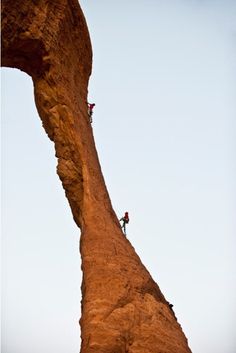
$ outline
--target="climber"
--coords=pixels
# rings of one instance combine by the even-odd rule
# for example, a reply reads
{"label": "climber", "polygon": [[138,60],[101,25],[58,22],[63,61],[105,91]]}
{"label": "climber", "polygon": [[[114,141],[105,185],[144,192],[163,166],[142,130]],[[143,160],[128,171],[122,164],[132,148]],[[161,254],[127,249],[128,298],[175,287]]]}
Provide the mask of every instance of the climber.
{"label": "climber", "polygon": [[122,228],[123,228],[125,236],[126,234],[126,224],[130,223],[129,222],[129,217],[128,212],[125,212],[124,218],[123,216],[119,221],[121,221],[119,222],[123,221],[123,223],[121,227]]}
{"label": "climber", "polygon": [[168,306],[171,311],[173,314],[176,319],[175,313],[173,309],[173,306],[175,306],[167,301]]}
{"label": "climber", "polygon": [[94,108],[95,104],[96,103],[89,103],[87,102],[88,109],[88,113],[90,121],[91,124],[92,122],[93,108]]}

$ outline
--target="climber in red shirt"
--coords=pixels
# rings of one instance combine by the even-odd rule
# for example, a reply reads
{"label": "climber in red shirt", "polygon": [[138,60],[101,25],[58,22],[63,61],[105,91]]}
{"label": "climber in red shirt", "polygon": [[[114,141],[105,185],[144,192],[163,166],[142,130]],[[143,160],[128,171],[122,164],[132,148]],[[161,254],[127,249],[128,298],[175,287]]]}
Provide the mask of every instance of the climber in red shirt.
{"label": "climber in red shirt", "polygon": [[88,110],[88,114],[90,119],[90,123],[92,123],[93,107],[94,109],[95,103],[88,103],[87,101]]}
{"label": "climber in red shirt", "polygon": [[130,223],[129,222],[129,217],[128,212],[125,212],[124,218],[123,216],[119,221],[121,221],[119,222],[123,221],[123,223],[121,227],[122,228],[123,228],[125,236],[126,234],[126,224]]}

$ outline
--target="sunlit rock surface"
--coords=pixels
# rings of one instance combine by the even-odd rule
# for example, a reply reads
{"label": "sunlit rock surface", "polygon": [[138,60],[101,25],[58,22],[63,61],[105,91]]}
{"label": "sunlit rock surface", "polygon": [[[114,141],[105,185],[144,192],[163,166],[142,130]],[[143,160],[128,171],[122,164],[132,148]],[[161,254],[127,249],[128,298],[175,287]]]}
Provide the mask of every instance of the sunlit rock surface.
{"label": "sunlit rock surface", "polygon": [[82,259],[83,281],[82,286],[81,353],[116,353],[190,353],[186,339],[168,303],[135,252],[128,240],[124,237],[110,201],[101,171],[95,146],[91,125],[88,118],[86,101],[88,81],[91,73],[92,57],[91,43],[85,19],[77,0],[20,0],[2,0],[2,65],[21,69],[33,77],[36,106],[47,134],[54,143],[58,164],[57,171],[64,187],[76,224],[81,228],[81,239],[80,246]]}

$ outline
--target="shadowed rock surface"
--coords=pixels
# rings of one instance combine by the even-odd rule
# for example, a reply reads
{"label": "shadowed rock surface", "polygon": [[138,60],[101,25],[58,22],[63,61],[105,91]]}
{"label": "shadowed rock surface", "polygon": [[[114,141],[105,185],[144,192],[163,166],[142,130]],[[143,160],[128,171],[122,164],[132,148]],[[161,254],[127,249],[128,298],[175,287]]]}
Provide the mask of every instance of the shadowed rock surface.
{"label": "shadowed rock surface", "polygon": [[119,222],[113,210],[103,178],[87,113],[87,89],[92,63],[92,52],[89,34],[83,14],[76,0],[20,0],[2,0],[2,65],[21,69],[30,75],[33,80],[36,106],[46,132],[55,145],[56,156],[58,160],[57,172],[61,180],[76,223],[81,229],[80,247],[82,259],[83,281],[82,286],[81,353],[191,353],[181,328],[159,288],[141,262],[130,243],[123,235]]}

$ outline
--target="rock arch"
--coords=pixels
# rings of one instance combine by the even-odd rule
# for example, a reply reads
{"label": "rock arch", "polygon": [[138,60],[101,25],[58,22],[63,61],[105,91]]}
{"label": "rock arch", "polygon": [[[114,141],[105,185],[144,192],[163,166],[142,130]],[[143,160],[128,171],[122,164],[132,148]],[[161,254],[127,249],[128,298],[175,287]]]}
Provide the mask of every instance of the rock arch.
{"label": "rock arch", "polygon": [[82,285],[81,352],[86,353],[94,352],[101,353],[185,353],[190,352],[186,339],[168,303],[135,252],[128,240],[122,234],[118,220],[113,210],[102,174],[95,146],[91,125],[88,119],[86,102],[88,81],[91,73],[92,61],[92,52],[90,39],[85,19],[79,5],[76,0],[59,0],[55,1],[37,0],[16,2],[12,0],[2,0],[2,66],[20,68],[31,76],[34,84],[35,102],[45,130],[51,140],[54,141],[56,154],[58,161],[57,171],[62,183],[76,223],[81,229],[80,247],[82,259],[83,281]]}

